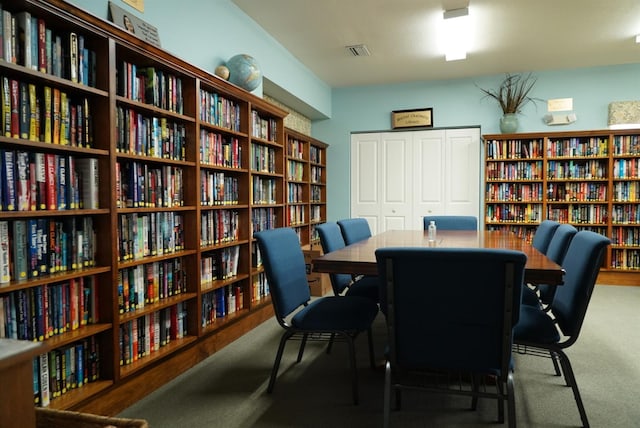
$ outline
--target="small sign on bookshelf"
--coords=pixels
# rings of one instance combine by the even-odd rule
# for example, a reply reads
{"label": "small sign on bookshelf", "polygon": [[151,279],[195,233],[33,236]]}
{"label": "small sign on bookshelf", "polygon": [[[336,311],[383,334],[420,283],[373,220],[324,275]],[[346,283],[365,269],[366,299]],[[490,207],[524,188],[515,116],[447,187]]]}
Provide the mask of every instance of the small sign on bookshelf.
{"label": "small sign on bookshelf", "polygon": [[143,40],[157,47],[161,47],[160,41],[157,28],[144,21],[109,1],[109,17],[110,21]]}
{"label": "small sign on bookshelf", "polygon": [[392,129],[400,128],[421,127],[433,127],[433,108],[423,108],[421,109],[399,110],[392,111],[391,118]]}

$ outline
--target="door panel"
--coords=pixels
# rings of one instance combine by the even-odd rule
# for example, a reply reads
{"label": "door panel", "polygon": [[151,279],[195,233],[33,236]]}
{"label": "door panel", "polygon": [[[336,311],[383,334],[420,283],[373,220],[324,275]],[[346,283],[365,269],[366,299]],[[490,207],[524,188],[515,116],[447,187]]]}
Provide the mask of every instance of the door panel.
{"label": "door panel", "polygon": [[381,138],[382,164],[380,170],[383,174],[380,178],[382,182],[381,189],[383,193],[381,199],[381,221],[380,226],[385,229],[379,229],[379,233],[390,228],[403,230],[410,225],[411,209],[411,136],[406,133],[384,133]]}
{"label": "door panel", "polygon": [[415,133],[413,140],[414,177],[413,204],[413,228],[423,228],[422,217],[426,215],[432,215],[444,213],[445,209],[445,178],[444,173],[445,167],[444,163],[445,153],[445,131],[420,131]]}

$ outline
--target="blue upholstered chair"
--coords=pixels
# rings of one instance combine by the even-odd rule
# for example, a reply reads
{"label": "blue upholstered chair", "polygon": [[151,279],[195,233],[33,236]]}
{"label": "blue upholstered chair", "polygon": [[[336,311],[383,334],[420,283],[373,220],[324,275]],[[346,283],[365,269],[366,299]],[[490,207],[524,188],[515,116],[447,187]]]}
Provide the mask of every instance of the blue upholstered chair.
{"label": "blue upholstered chair", "polygon": [[443,215],[435,215],[431,216],[423,216],[424,230],[427,230],[430,221],[434,221],[438,230],[477,230],[478,226],[478,222],[477,217],[473,216]]}
{"label": "blue upholstered chair", "polygon": [[[478,396],[498,399],[498,420],[504,422],[504,402],[507,401],[509,426],[515,426],[515,407],[512,362],[512,327],[518,321],[526,255],[519,251],[488,249],[423,248],[381,248],[376,251],[379,275],[386,291],[383,304],[387,307],[388,349],[385,378],[384,407],[385,428],[389,423],[392,390],[395,392],[396,409],[400,407],[400,390],[417,388],[437,392],[469,395],[473,397],[472,408],[476,407]],[[487,374],[495,376],[495,388],[479,389],[479,383]],[[443,381],[443,374],[451,374],[452,379],[471,379],[455,385]],[[434,375],[438,376],[438,382],[431,382]]]}
{"label": "blue upholstered chair", "polygon": [[296,234],[291,228],[279,228],[258,232],[254,234],[258,244],[271,294],[271,298],[277,321],[284,330],[273,366],[267,391],[271,393],[274,387],[284,349],[287,341],[293,338],[301,339],[297,362],[301,361],[307,340],[320,340],[333,341],[333,337],[344,340],[348,346],[349,361],[352,373],[352,391],[354,404],[358,404],[358,388],[354,340],[360,332],[368,332],[370,364],[374,368],[373,343],[371,332],[371,325],[378,312],[378,305],[370,299],[356,296],[348,297],[329,296],[311,299],[303,253]]}
{"label": "blue upholstered chair", "polygon": [[[378,301],[378,294],[379,282],[378,277],[372,276],[366,276],[355,279],[349,274],[330,274],[331,285],[335,295],[358,296],[368,297],[377,303]],[[321,245],[324,253],[327,254],[345,247],[346,245],[339,226],[334,222],[327,222],[316,226],[319,236]]]}
{"label": "blue upholstered chair", "polygon": [[[565,270],[564,284],[557,287],[555,295],[550,305],[550,311],[546,312],[538,306],[521,305],[520,319],[514,328],[514,342],[519,353],[548,357],[549,353],[555,358],[559,359],[567,386],[571,386],[584,428],[589,426],[587,417],[570,361],[564,350],[577,342],[599,271],[603,261],[607,247],[610,243],[609,239],[597,233],[583,230],[576,233],[570,243],[562,265]],[[556,374],[560,374],[556,368]]]}
{"label": "blue upholstered chair", "polygon": [[[546,255],[549,259],[562,266],[567,250],[572,239],[578,231],[575,227],[569,224],[560,224],[555,230],[547,249]],[[552,300],[557,286],[545,284],[535,284],[535,288],[526,288],[523,293],[523,303],[530,305],[538,305],[542,303],[547,308]]]}
{"label": "blue upholstered chair", "polygon": [[559,227],[560,223],[555,221],[546,219],[541,222],[538,226],[535,233],[533,237],[532,243],[533,247],[545,255],[555,230]]}
{"label": "blue upholstered chair", "polygon": [[354,243],[368,238],[372,236],[372,234],[367,220],[363,218],[351,218],[347,219],[344,219],[337,222],[339,226],[345,242],[347,246]]}

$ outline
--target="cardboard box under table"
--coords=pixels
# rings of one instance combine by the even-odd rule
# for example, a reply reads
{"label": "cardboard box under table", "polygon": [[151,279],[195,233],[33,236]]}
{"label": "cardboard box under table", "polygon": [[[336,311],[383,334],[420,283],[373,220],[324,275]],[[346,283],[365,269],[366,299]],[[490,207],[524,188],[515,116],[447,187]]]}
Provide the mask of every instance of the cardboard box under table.
{"label": "cardboard box under table", "polygon": [[312,296],[323,296],[331,292],[331,287],[330,280],[327,274],[323,274],[313,271],[313,259],[321,256],[322,252],[318,250],[303,250],[306,266],[307,278]]}

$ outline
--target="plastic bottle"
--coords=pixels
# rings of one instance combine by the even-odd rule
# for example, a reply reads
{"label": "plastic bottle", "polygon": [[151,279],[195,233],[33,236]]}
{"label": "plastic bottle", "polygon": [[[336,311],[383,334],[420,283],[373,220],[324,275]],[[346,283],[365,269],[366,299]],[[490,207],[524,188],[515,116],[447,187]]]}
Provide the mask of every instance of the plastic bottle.
{"label": "plastic bottle", "polygon": [[428,226],[428,241],[433,242],[437,241],[436,240],[437,229],[436,226],[435,221],[430,221],[429,225]]}

